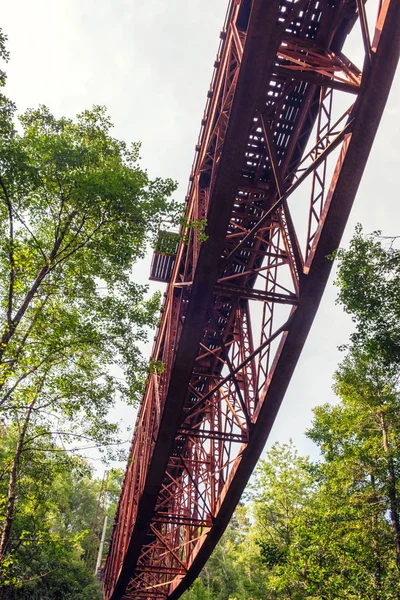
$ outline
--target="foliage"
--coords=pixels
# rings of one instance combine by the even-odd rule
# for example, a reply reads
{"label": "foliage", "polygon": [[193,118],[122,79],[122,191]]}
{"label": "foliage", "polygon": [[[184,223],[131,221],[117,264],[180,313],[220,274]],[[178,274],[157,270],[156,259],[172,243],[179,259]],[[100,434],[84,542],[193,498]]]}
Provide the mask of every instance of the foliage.
{"label": "foliage", "polygon": [[260,557],[256,540],[249,518],[248,508],[244,505],[240,505],[237,509],[228,528],[202,572],[200,578],[183,597],[186,600],[264,600],[266,592],[262,561]]}
{"label": "foliage", "polygon": [[[338,263],[339,303],[352,315],[355,326],[347,354],[335,373],[334,388],[339,400],[334,405],[324,404],[315,409],[313,423],[306,435],[319,447],[320,461],[313,463],[300,456],[291,445],[274,445],[257,469],[246,509],[251,518],[242,540],[237,540],[230,526],[196,584],[184,598],[230,600],[235,598],[273,600],[283,599],[300,600],[393,600],[400,596],[400,547],[399,502],[400,454],[398,443],[400,428],[399,363],[400,255],[393,242],[386,247],[379,233],[364,237],[359,226],[348,250],[337,252]],[[251,578],[240,564],[252,565]],[[222,555],[230,558],[224,563],[216,559]],[[255,588],[248,587],[255,577],[258,583]]]}
{"label": "foliage", "polygon": [[[130,270],[151,240],[160,253],[173,253],[179,238],[187,243],[190,235],[206,241],[206,220],[181,220],[181,234],[157,233],[164,222],[178,222],[180,209],[168,200],[176,185],[171,180],[150,179],[139,163],[139,144],[129,145],[112,137],[112,125],[105,109],[98,106],[79,114],[75,120],[55,117],[46,106],[26,111],[16,124],[16,106],[1,92],[6,82],[6,73],[0,69],[0,526],[0,596],[6,600],[96,600],[102,597],[92,572],[105,515],[109,517],[107,533],[109,537],[122,478],[120,470],[109,473],[106,500],[99,506],[100,481],[94,478],[88,463],[73,451],[74,445],[95,444],[104,449],[116,441],[117,425],[108,422],[108,411],[117,398],[132,403],[138,402],[146,373],[161,374],[165,366],[159,361],[143,362],[138,344],[146,338],[146,328],[155,324],[159,298],[146,296],[147,289],[134,283]],[[355,328],[346,354],[334,377],[338,404],[317,407],[308,436],[319,447],[320,459],[316,464],[298,454],[292,444],[274,445],[257,468],[252,486],[199,578],[185,595],[186,600],[390,600],[400,597],[400,453],[398,445],[400,426],[400,251],[376,232],[366,237],[359,225],[348,249],[337,251],[339,303],[352,316]],[[6,37],[0,29],[0,58],[7,63]]]}
{"label": "foliage", "polygon": [[178,233],[169,231],[160,231],[157,238],[155,246],[155,251],[162,255],[166,255],[170,254],[172,255],[176,254],[179,241],[180,237]]}
{"label": "foliage", "polygon": [[[15,107],[3,96],[3,103],[0,156],[0,408],[5,423],[23,415],[34,394],[38,395],[32,419],[44,407],[49,408],[48,431],[60,420],[69,435],[81,427],[81,432],[103,446],[115,436],[115,427],[107,424],[106,414],[116,398],[131,402],[139,401],[146,369],[137,344],[146,338],[146,328],[155,324],[160,297],[145,298],[146,288],[132,281],[131,270],[135,260],[143,255],[146,245],[166,216],[171,220],[177,207],[167,199],[176,186],[171,180],[151,179],[139,164],[139,144],[129,145],[111,136],[112,124],[103,106],[84,111],[76,119],[56,118],[44,105],[19,116],[20,128],[15,125]],[[0,40],[0,55],[6,60],[5,37],[2,33]]]}
{"label": "foliage", "polygon": [[[53,117],[47,108],[43,107],[19,117],[24,131],[20,134],[16,132],[0,152],[0,183],[4,207],[0,215],[0,268],[2,285],[0,289],[3,311],[2,341],[0,349],[1,385],[4,391],[0,404],[4,408],[10,404],[10,390],[21,386],[28,379],[50,371],[52,391],[64,393],[71,377],[79,388],[79,397],[86,397],[94,381],[113,388],[102,392],[102,396],[112,397],[117,392],[131,401],[138,397],[137,369],[141,365],[137,342],[145,337],[144,327],[153,324],[158,303],[158,297],[145,301],[143,297],[144,289],[131,281],[130,271],[134,260],[143,254],[146,238],[167,209],[166,198],[173,188],[172,182],[159,180],[151,181],[138,165],[138,148],[113,139],[110,135],[111,124],[103,108],[97,107],[78,116],[77,122]],[[110,363],[116,365],[125,371],[127,386],[123,386],[104,376]]]}
{"label": "foliage", "polygon": [[154,359],[151,359],[149,363],[149,373],[152,374],[162,374],[165,370],[165,365],[162,361]]}
{"label": "foliage", "polygon": [[[42,441],[34,453],[26,449],[21,458],[17,508],[14,519],[10,550],[0,567],[0,596],[5,600],[46,599],[95,600],[100,599],[98,586],[93,576],[93,570],[89,570],[83,561],[89,543],[98,497],[100,482],[92,478],[91,468],[83,459],[70,456],[54,444]],[[13,459],[13,453],[18,432],[12,427],[3,430],[0,447],[2,465]],[[0,482],[1,497],[6,497],[7,479],[4,469]]]}
{"label": "foliage", "polygon": [[186,217],[181,220],[183,231],[187,231],[186,232],[183,237],[184,243],[188,243],[190,234],[190,230],[191,231],[195,232],[198,240],[201,242],[207,241],[208,237],[206,233],[205,234],[205,229],[207,225],[207,219],[187,219]]}
{"label": "foliage", "polygon": [[[93,583],[81,563],[81,547],[89,525],[74,504],[85,487],[78,483],[79,460],[74,451],[97,446],[103,453],[119,443],[117,425],[108,421],[109,411],[117,399],[131,404],[139,401],[147,368],[138,348],[147,337],[147,327],[155,325],[160,296],[147,297],[147,287],[136,284],[132,277],[132,267],[154,238],[161,223],[167,218],[172,222],[182,210],[169,200],[176,184],[168,179],[151,179],[139,163],[139,144],[128,144],[112,137],[112,124],[105,108],[96,106],[77,115],[76,119],[58,118],[44,105],[17,116],[15,105],[1,92],[0,106],[0,425],[3,429],[0,469],[1,476],[0,513],[0,562],[11,594],[34,596],[39,585],[38,597],[48,597],[40,582],[59,577],[60,590],[51,597],[75,598],[80,590]],[[62,586],[62,561],[76,567],[74,590]],[[6,37],[0,30],[0,58],[7,62]],[[0,87],[5,86],[6,74],[0,70]],[[30,591],[18,592],[26,583]]]}
{"label": "foliage", "polygon": [[155,250],[160,254],[166,255],[170,254],[172,255],[176,254],[179,242],[181,241],[185,244],[189,244],[191,234],[195,234],[198,241],[203,242],[209,238],[205,232],[205,230],[207,223],[207,219],[189,219],[185,216],[178,220],[180,221],[181,228],[180,232],[161,230],[158,234],[155,246]]}
{"label": "foliage", "polygon": [[396,249],[394,243],[396,238],[388,238],[392,242],[387,244],[379,231],[369,235],[363,235],[362,227],[358,225],[348,250],[339,250],[336,254],[339,266],[337,281],[339,288],[338,302],[342,305],[345,311],[351,314],[357,328],[351,337],[353,344],[360,347],[372,356],[380,355],[387,362],[393,362],[400,363],[400,250]]}

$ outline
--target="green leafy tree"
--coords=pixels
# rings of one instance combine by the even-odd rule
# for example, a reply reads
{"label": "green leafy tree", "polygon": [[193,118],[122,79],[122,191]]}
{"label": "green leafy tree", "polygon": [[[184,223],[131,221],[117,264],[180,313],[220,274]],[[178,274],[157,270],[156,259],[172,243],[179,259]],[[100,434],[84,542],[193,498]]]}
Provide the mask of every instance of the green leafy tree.
{"label": "green leafy tree", "polygon": [[299,599],[309,597],[305,594],[307,578],[307,558],[302,553],[303,546],[308,544],[307,510],[313,494],[313,488],[309,462],[306,458],[300,457],[292,444],[281,445],[275,444],[268,453],[266,459],[261,461],[256,469],[253,493],[255,528],[261,559],[264,565],[265,583],[268,591],[266,598],[288,598]]}
{"label": "green leafy tree", "polygon": [[239,505],[227,529],[203,570],[199,578],[188,592],[183,595],[184,600],[265,600],[266,592],[264,569],[255,535],[249,516],[249,508],[245,505]]}
{"label": "green leafy tree", "polygon": [[[91,528],[97,504],[100,482],[92,478],[91,468],[83,459],[71,456],[53,443],[39,437],[38,447],[32,452],[26,446],[20,457],[16,507],[7,555],[0,565],[0,596],[6,600],[44,599],[81,600],[100,600],[99,589],[92,570],[87,569],[83,559],[91,534]],[[0,445],[0,453],[3,464],[13,461],[15,443],[19,436],[16,425],[4,429]],[[0,480],[0,490],[2,497],[6,497],[7,479],[3,470]]]}
{"label": "green leafy tree", "polygon": [[[337,252],[338,264],[339,302],[353,318],[355,329],[346,348],[348,353],[335,374],[334,387],[338,400],[334,405],[325,404],[315,409],[313,423],[306,435],[319,447],[320,460],[314,464],[299,455],[291,445],[275,445],[259,465],[250,492],[250,525],[243,532],[243,542],[234,534],[235,525],[229,527],[197,582],[187,597],[192,600],[214,598],[225,600],[237,598],[272,600],[393,600],[400,597],[399,493],[400,457],[398,442],[400,431],[400,402],[399,397],[400,349],[400,252],[395,248],[396,240],[382,238],[379,232],[365,237],[359,225],[348,249]],[[259,556],[252,549],[255,540]],[[241,567],[245,565],[252,565],[248,570]],[[251,588],[251,580],[258,582]]]}
{"label": "green leafy tree", "polygon": [[351,316],[355,324],[355,331],[351,337],[351,342],[372,356],[379,356],[387,363],[394,362],[400,364],[400,250],[396,248],[396,238],[383,238],[379,231],[369,235],[364,235],[361,225],[358,225],[348,250],[339,250],[336,254],[338,261],[338,276],[336,282],[339,288],[338,301]]}
{"label": "green leafy tree", "polygon": [[[375,599],[396,597],[395,553],[389,550],[391,543],[390,527],[386,519],[383,499],[379,491],[370,444],[372,438],[363,439],[363,433],[355,431],[356,415],[341,404],[333,407],[328,405],[318,408],[309,436],[319,445],[323,459],[315,469],[319,484],[314,513],[315,522],[312,554],[323,577],[319,583],[319,589],[324,592],[327,598],[368,598]],[[359,413],[356,421],[361,422]],[[319,556],[314,553],[318,547]],[[364,427],[369,427],[364,419]]]}
{"label": "green leafy tree", "polygon": [[352,436],[358,443],[356,447],[361,453],[360,458],[368,464],[373,478],[374,494],[378,499],[383,515],[389,510],[393,536],[393,544],[395,549],[397,566],[400,573],[400,536],[398,483],[400,474],[400,457],[397,447],[397,441],[400,431],[400,402],[398,384],[400,369],[395,365],[389,366],[379,361],[370,359],[366,356],[353,351],[343,362],[336,375],[336,389],[343,401],[344,409],[349,411],[353,418]]}
{"label": "green leafy tree", "polygon": [[[146,300],[146,288],[132,281],[131,269],[136,259],[143,256],[147,244],[165,218],[171,219],[176,207],[168,200],[176,185],[170,180],[150,179],[139,163],[139,144],[129,145],[111,136],[112,124],[103,106],[82,112],[76,119],[56,118],[44,105],[21,115],[16,126],[16,107],[1,93],[0,101],[0,420],[6,426],[17,424],[13,460],[7,463],[9,482],[1,522],[0,561],[9,550],[17,497],[22,452],[32,451],[41,439],[50,443],[55,440],[69,448],[80,440],[96,444],[103,449],[116,441],[117,426],[108,422],[107,413],[117,398],[132,403],[140,398],[146,369],[139,351],[138,343],[146,338],[146,328],[155,324],[159,301],[158,295]],[[0,35],[0,57],[6,60],[5,35]],[[0,72],[0,85],[4,85],[5,74]]]}

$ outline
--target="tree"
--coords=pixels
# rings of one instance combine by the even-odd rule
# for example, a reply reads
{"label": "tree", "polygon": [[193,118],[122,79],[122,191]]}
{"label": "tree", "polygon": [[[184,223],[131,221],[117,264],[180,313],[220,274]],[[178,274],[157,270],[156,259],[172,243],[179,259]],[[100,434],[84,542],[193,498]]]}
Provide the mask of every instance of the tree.
{"label": "tree", "polygon": [[[108,422],[107,415],[116,398],[135,403],[140,397],[146,369],[137,344],[146,337],[146,327],[155,323],[159,297],[145,298],[146,288],[135,283],[131,275],[132,266],[165,218],[172,218],[176,207],[168,200],[176,185],[170,180],[150,179],[139,163],[139,144],[130,145],[111,137],[112,124],[104,108],[96,107],[77,116],[76,120],[55,117],[44,105],[19,116],[20,127],[15,124],[16,107],[0,93],[0,421],[6,426],[17,424],[13,460],[7,464],[9,480],[1,531],[0,559],[5,557],[10,546],[22,452],[33,451],[40,440],[57,441],[70,448],[82,439],[103,448],[116,441],[117,426]],[[7,60],[5,36],[0,34],[0,57]],[[0,86],[5,83],[5,74],[0,71]]]}
{"label": "tree", "polygon": [[[393,600],[400,597],[400,539],[399,535],[400,487],[400,453],[397,441],[400,433],[400,405],[399,388],[400,366],[400,251],[395,249],[395,238],[384,241],[379,232],[365,237],[359,225],[347,251],[337,251],[339,302],[353,318],[355,329],[346,348],[347,354],[335,373],[334,388],[338,398],[335,405],[325,404],[316,408],[312,425],[306,435],[319,447],[320,460],[314,464],[299,455],[291,445],[275,445],[257,467],[254,484],[251,488],[251,526],[245,530],[243,543],[234,538],[230,527],[225,534],[188,598],[202,600],[210,597],[226,600],[237,597],[255,600],[306,600]],[[256,557],[248,551],[255,539],[258,546],[258,558],[262,565],[249,572],[239,568],[243,563],[257,565]],[[257,587],[249,587],[249,579],[257,577]],[[228,568],[223,568],[221,558],[228,555]],[[233,539],[230,549],[226,542]]]}
{"label": "tree", "polygon": [[378,486],[382,497],[382,509],[389,510],[396,556],[397,567],[400,572],[400,535],[398,482],[399,472],[397,446],[396,442],[400,429],[399,379],[400,373],[400,252],[395,246],[396,238],[383,238],[379,231],[365,237],[359,224],[348,250],[338,252],[339,265],[338,276],[339,293],[338,300],[352,316],[355,326],[348,355],[336,373],[336,390],[343,399],[346,409],[355,412],[370,426],[361,435],[365,442],[369,439],[370,458],[377,463],[370,469],[374,480],[374,487]]}
{"label": "tree", "polygon": [[[53,443],[40,439],[40,446],[33,452],[26,450],[20,456],[18,496],[9,550],[0,567],[0,596],[6,600],[47,600],[100,600],[100,593],[92,571],[86,567],[83,560],[90,536],[100,485],[99,481],[92,478],[91,468],[82,458],[69,456]],[[0,454],[3,464],[13,460],[15,441],[19,436],[15,426],[10,426],[3,433],[0,446]],[[4,498],[8,480],[3,473],[0,482],[0,492]]]}
{"label": "tree", "polygon": [[190,600],[238,600],[336,600],[340,598],[351,600],[389,600],[399,597],[399,584],[396,563],[395,537],[388,518],[390,507],[387,476],[387,459],[382,462],[383,450],[379,421],[363,409],[362,402],[353,396],[349,401],[342,388],[336,387],[341,396],[337,406],[324,405],[316,409],[313,425],[308,434],[320,448],[321,460],[314,464],[299,455],[292,445],[274,445],[264,460],[259,462],[249,497],[250,503],[240,508],[194,586],[184,597]]}
{"label": "tree", "polygon": [[[330,519],[336,525],[329,537],[329,548],[337,546],[343,589],[357,597],[365,597],[377,599],[399,597],[398,558],[398,455],[395,449],[395,440],[399,416],[398,396],[386,367],[373,362],[364,355],[353,354],[345,359],[335,375],[335,389],[341,400],[336,406],[324,405],[315,409],[315,419],[307,435],[319,446],[323,459],[318,466],[321,499],[323,499],[326,518],[321,531],[322,536]],[[333,562],[328,573],[334,572]]]}
{"label": "tree", "polygon": [[[306,594],[308,569],[307,564],[307,547],[310,532],[306,524],[309,507],[312,503],[313,493],[313,483],[308,459],[300,456],[291,443],[282,445],[276,444],[269,451],[265,460],[260,461],[255,473],[255,481],[252,487],[253,493],[255,528],[261,559],[264,565],[265,584],[268,591],[266,598],[288,598],[293,599],[312,598],[312,594]],[[306,546],[306,552],[302,551]]]}
{"label": "tree", "polygon": [[[369,455],[375,462],[373,470],[374,488],[380,492],[382,509],[384,513],[389,509],[392,528],[397,567],[400,573],[400,533],[398,488],[400,457],[397,451],[397,439],[400,432],[400,403],[398,387],[400,368],[393,365],[391,367],[378,360],[372,360],[354,350],[343,362],[336,375],[336,390],[343,400],[345,406],[358,412],[358,420],[363,419],[362,435],[368,444]],[[354,426],[352,435],[360,435]]]}
{"label": "tree", "polygon": [[264,600],[266,596],[264,569],[254,533],[249,517],[249,508],[242,504],[237,508],[227,529],[203,570],[199,578],[188,592],[182,596],[186,600]]}
{"label": "tree", "polygon": [[143,254],[146,239],[167,210],[166,198],[173,189],[172,181],[150,180],[138,165],[138,147],[131,147],[110,137],[111,124],[103,108],[97,107],[78,116],[77,122],[53,117],[45,106],[20,117],[23,133],[15,131],[0,151],[0,195],[3,201],[0,217],[1,232],[0,245],[1,298],[3,307],[0,358],[2,396],[0,403],[3,409],[10,406],[13,394],[26,380],[56,367],[60,371],[68,365],[67,373],[71,373],[70,361],[78,376],[99,378],[99,367],[114,362],[126,371],[128,389],[121,386],[119,391],[132,399],[138,391],[135,370],[139,361],[137,342],[143,334],[141,327],[154,322],[155,303],[143,301],[143,289],[131,281],[131,268],[136,258]]}
{"label": "tree", "polygon": [[400,363],[400,251],[395,246],[396,238],[383,238],[378,230],[370,235],[364,235],[361,225],[358,225],[348,250],[339,250],[336,254],[338,261],[338,275],[336,283],[339,288],[338,301],[347,313],[351,314],[355,325],[355,331],[351,336],[351,343],[373,356],[379,355],[386,363]]}

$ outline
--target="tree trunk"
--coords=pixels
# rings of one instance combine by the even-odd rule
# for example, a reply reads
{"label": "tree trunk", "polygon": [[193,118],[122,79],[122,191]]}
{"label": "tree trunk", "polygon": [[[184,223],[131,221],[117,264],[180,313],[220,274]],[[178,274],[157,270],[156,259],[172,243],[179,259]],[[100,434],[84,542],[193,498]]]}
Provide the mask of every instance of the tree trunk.
{"label": "tree trunk", "polygon": [[[377,515],[375,509],[372,518],[372,524],[373,538],[372,542],[375,564],[375,584],[376,594],[375,596],[376,600],[380,600],[382,596],[382,578],[383,572],[378,545],[376,538],[376,534],[378,531],[378,520]],[[372,472],[370,475],[371,483],[373,491],[372,498],[373,506],[376,506],[378,503],[378,497],[376,492],[375,477]]]}
{"label": "tree trunk", "polygon": [[1,338],[0,345],[0,364],[2,361],[3,355],[10,341],[14,335],[20,322],[25,314],[40,286],[50,269],[49,265],[45,265],[41,270],[34,283],[25,298],[20,308],[7,326]]}
{"label": "tree trunk", "polygon": [[387,427],[384,412],[380,411],[380,420],[382,435],[383,447],[387,457],[387,490],[390,507],[390,516],[392,528],[394,535],[397,568],[400,573],[400,530],[396,484],[396,477],[393,459],[389,446],[388,440]]}
{"label": "tree trunk", "polygon": [[[27,293],[22,304],[14,317],[9,320],[0,340],[0,365],[3,360],[3,355],[7,348],[8,344],[14,335],[19,325],[31,303],[38,291],[42,283],[52,269],[53,262],[56,258],[66,232],[66,229],[63,234],[55,241],[54,246],[48,258],[47,264],[43,265],[30,289]],[[73,220],[70,217],[69,223]]]}
{"label": "tree trunk", "polygon": [[9,549],[9,545],[11,532],[15,514],[15,504],[19,470],[19,464],[26,434],[34,406],[37,399],[37,394],[29,406],[23,426],[17,443],[13,461],[10,473],[8,490],[5,517],[0,542],[0,562],[4,559]]}

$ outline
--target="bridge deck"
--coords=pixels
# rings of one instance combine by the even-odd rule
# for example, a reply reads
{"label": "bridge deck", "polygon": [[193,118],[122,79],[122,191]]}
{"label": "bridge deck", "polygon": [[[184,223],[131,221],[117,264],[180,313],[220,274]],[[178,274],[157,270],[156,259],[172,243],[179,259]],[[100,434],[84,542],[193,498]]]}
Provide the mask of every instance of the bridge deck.
{"label": "bridge deck", "polygon": [[[207,219],[207,240],[203,242],[195,226],[184,231],[175,255],[169,254],[165,269],[159,259],[157,272],[170,279],[152,357],[163,364],[161,373],[150,373],[138,418],[104,574],[105,599],[177,599],[199,573],[226,526],[264,446],[310,328],[332,266],[326,257],[337,248],[374,139],[395,70],[399,53],[400,3],[394,0],[380,2],[375,31],[368,32],[368,20],[361,0],[230,0],[201,129],[186,200],[188,221]],[[359,70],[342,51],[347,35],[357,26],[365,49],[365,62]]]}

